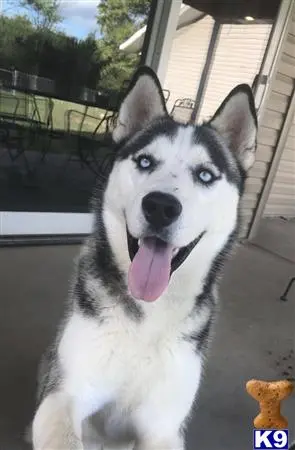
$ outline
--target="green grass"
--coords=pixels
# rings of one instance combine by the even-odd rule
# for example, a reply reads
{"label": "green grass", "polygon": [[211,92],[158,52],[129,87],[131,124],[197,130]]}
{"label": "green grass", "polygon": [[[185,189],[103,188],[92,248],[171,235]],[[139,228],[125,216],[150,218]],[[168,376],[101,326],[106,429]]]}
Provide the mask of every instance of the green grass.
{"label": "green grass", "polygon": [[[77,144],[76,137],[78,133],[90,138],[88,145],[97,147],[97,144],[93,138],[92,134],[104,115],[106,111],[99,108],[91,107],[55,99],[48,99],[44,97],[27,95],[18,92],[14,92],[5,91],[0,89],[0,114],[9,116],[15,120],[18,125],[21,125],[21,132],[24,145],[30,139],[29,134],[30,121],[17,121],[17,118],[32,118],[33,112],[37,110],[38,114],[34,113],[34,118],[46,124],[50,109],[50,103],[53,107],[52,112],[52,120],[53,130],[60,132],[60,136],[53,138],[47,131],[45,126],[36,129],[37,132],[33,141],[29,145],[30,149],[38,151],[46,146],[50,145],[50,152],[59,153],[75,152]],[[99,140],[105,131],[105,124],[102,124],[94,138]]]}
{"label": "green grass", "polygon": [[[44,97],[27,95],[17,92],[16,93],[5,91],[0,89],[0,117],[2,113],[17,117],[18,116],[23,117],[25,116],[29,119],[32,115],[36,105],[42,122],[46,122],[50,106],[51,101],[53,105],[52,117],[53,121],[53,129],[73,132],[78,131],[89,133],[93,132],[106,111],[99,108],[93,107],[86,107],[83,105],[55,99],[49,99]],[[38,119],[35,113],[34,119]],[[83,119],[83,114],[86,114],[84,120]],[[67,119],[69,116],[69,124]]]}
{"label": "green grass", "polygon": [[[88,133],[92,133],[95,129],[102,118],[105,112],[104,110],[98,108],[92,107],[86,107],[82,105],[63,101],[55,99],[53,101],[54,105],[53,110],[53,125],[54,129],[59,130],[63,129],[67,131],[67,117],[69,117],[69,131],[80,131]],[[83,122],[84,113],[85,114],[85,118]]]}

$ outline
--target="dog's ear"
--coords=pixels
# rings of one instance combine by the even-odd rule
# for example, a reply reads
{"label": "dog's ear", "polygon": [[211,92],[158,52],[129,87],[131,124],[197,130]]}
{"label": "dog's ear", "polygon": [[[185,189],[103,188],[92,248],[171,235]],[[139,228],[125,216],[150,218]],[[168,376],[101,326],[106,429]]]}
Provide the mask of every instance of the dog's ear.
{"label": "dog's ear", "polygon": [[148,67],[145,66],[138,69],[133,78],[129,87],[127,94],[120,107],[116,126],[113,132],[113,138],[115,142],[119,142],[135,133],[146,126],[150,122],[157,117],[160,117],[168,114],[165,105],[165,101],[160,83],[155,73]]}
{"label": "dog's ear", "polygon": [[255,156],[257,133],[257,119],[253,94],[249,85],[241,84],[232,90],[223,102],[209,123],[221,136],[232,152],[234,152],[242,167],[247,171],[253,164],[255,160]]}

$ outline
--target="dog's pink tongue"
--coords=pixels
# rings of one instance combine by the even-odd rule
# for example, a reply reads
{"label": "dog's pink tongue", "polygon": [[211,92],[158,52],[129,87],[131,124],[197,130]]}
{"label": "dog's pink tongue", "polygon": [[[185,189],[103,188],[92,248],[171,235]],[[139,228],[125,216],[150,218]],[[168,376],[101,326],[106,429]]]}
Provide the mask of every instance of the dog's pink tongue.
{"label": "dog's pink tongue", "polygon": [[145,238],[142,243],[130,266],[128,278],[129,289],[133,297],[150,302],[155,300],[161,295],[168,285],[170,276],[172,256],[173,247],[154,238]]}

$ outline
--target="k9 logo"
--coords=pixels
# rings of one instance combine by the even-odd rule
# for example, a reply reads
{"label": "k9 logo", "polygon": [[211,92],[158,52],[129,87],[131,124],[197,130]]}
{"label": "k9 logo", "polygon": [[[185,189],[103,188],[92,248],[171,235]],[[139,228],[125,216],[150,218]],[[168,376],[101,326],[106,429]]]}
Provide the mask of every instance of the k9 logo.
{"label": "k9 logo", "polygon": [[288,430],[254,430],[254,450],[263,449],[273,449],[288,450]]}

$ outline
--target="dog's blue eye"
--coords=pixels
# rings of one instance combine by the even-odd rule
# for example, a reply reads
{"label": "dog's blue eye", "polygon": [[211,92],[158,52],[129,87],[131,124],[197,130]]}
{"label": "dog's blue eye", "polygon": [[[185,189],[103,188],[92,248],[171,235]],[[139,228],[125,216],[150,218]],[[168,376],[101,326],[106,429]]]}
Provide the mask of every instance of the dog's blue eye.
{"label": "dog's blue eye", "polygon": [[153,161],[147,156],[141,155],[143,156],[139,156],[136,161],[139,168],[144,169],[148,169],[152,167]]}
{"label": "dog's blue eye", "polygon": [[211,171],[207,170],[208,169],[204,169],[200,171],[199,172],[197,175],[198,179],[203,183],[206,184],[210,184],[214,179],[215,178]]}

